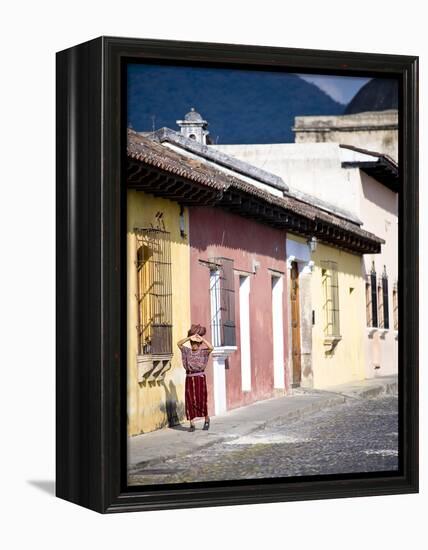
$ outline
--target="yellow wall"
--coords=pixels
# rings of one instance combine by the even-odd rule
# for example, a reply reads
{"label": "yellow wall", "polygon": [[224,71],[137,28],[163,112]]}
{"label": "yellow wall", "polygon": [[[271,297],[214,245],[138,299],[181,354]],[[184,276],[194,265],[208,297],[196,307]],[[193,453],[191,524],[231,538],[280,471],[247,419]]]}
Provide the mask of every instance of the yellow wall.
{"label": "yellow wall", "polygon": [[[190,275],[189,246],[188,239],[180,236],[179,216],[180,206],[175,202],[132,190],[128,191],[127,200],[127,316],[128,422],[128,434],[134,435],[155,430],[168,424],[166,405],[167,401],[171,402],[180,419],[184,414],[184,390],[185,374],[176,342],[185,336],[190,325],[190,291],[189,287]],[[137,282],[135,262],[136,248],[136,239],[133,229],[139,227],[157,226],[155,215],[158,211],[162,212],[166,230],[171,233],[172,307],[172,320],[173,356],[171,369],[167,372],[163,381],[143,384],[138,383],[137,374],[137,305],[136,301],[137,289]],[[185,209],[185,226],[188,233],[188,213]]]}
{"label": "yellow wall", "polygon": [[[365,378],[365,291],[364,280],[362,276],[362,257],[318,243],[316,252],[312,254],[312,259],[315,263],[312,275],[312,304],[315,311],[315,324],[312,331],[312,360],[315,388],[323,388]],[[321,268],[321,261],[334,261],[338,263],[339,313],[340,332],[342,337],[331,354],[326,353],[324,343],[324,313],[323,309],[324,299]]]}

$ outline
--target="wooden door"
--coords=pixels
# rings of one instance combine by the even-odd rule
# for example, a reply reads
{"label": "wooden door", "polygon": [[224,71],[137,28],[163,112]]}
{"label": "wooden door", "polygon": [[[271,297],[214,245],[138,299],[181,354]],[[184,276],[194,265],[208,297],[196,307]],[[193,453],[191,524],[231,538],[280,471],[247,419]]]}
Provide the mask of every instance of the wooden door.
{"label": "wooden door", "polygon": [[300,386],[301,382],[301,354],[300,321],[300,307],[299,284],[299,274],[297,262],[292,262],[291,275],[291,286],[290,291],[291,313],[292,341],[292,366],[293,370],[292,377],[292,383],[293,387]]}

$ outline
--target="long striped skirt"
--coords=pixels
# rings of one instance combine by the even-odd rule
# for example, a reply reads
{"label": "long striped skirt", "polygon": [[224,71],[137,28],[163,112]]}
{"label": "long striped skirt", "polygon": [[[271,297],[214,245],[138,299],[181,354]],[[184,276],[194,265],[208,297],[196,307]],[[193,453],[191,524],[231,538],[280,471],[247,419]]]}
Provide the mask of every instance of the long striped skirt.
{"label": "long striped skirt", "polygon": [[208,416],[207,399],[207,392],[206,377],[204,373],[197,373],[199,374],[186,375],[185,386],[185,402],[186,418],[189,420],[199,417],[203,417]]}

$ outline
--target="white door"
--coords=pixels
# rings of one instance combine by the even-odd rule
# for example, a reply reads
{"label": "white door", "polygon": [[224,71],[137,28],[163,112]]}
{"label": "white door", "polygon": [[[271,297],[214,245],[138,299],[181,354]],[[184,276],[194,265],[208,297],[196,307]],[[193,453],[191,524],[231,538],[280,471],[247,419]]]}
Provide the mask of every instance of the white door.
{"label": "white door", "polygon": [[241,371],[242,391],[251,391],[251,361],[250,328],[250,310],[249,306],[250,286],[250,276],[240,276],[239,302],[240,306],[240,344],[241,366]]}
{"label": "white door", "polygon": [[281,389],[285,387],[284,378],[284,341],[283,318],[283,278],[279,276],[272,276],[272,312],[273,334],[273,357],[274,379],[274,388],[278,388]]}

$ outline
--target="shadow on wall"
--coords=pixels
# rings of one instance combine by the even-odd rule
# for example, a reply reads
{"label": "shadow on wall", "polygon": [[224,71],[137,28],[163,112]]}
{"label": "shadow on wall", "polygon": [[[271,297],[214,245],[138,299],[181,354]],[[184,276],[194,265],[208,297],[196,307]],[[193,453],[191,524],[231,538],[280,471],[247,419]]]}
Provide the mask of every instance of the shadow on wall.
{"label": "shadow on wall", "polygon": [[175,384],[171,380],[168,385],[163,381],[159,384],[162,385],[165,391],[165,404],[160,405],[160,410],[166,414],[169,427],[179,426],[181,425],[181,421],[184,417],[184,406],[183,402],[179,400],[177,393]]}
{"label": "shadow on wall", "polygon": [[398,216],[398,206],[397,199],[398,193],[391,190],[381,183],[367,175],[363,173],[362,178],[362,190],[364,198],[378,207],[392,215]]}
{"label": "shadow on wall", "polygon": [[[189,221],[190,227],[198,228],[190,235],[189,244],[200,252],[204,252],[211,247],[219,246],[235,250],[241,250],[251,254],[258,254],[264,256],[270,256],[279,260],[285,260],[285,239],[283,231],[258,222],[253,219],[248,218],[210,206],[192,206],[189,210]],[[257,225],[258,231],[254,232]]]}

